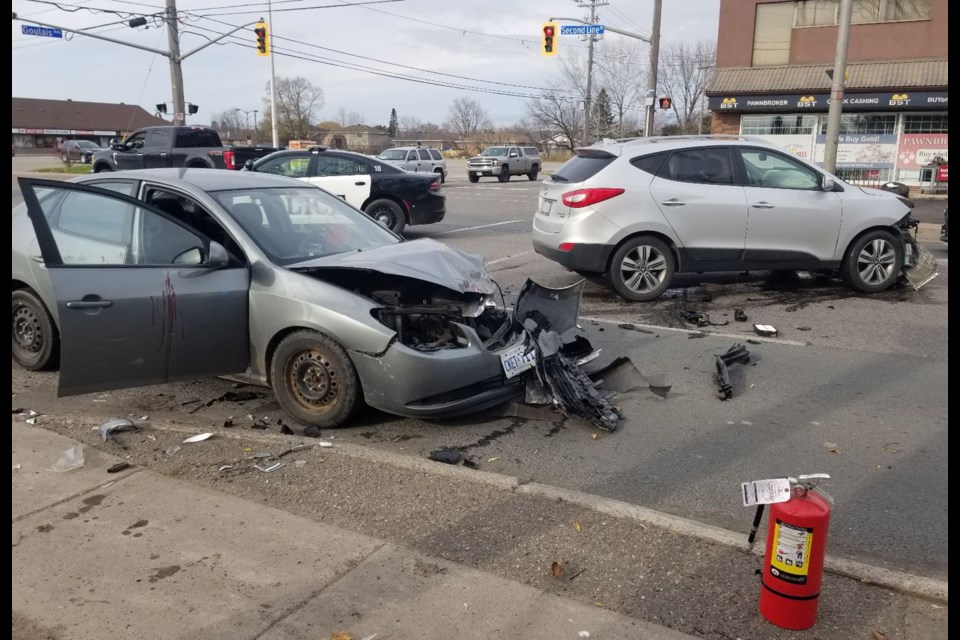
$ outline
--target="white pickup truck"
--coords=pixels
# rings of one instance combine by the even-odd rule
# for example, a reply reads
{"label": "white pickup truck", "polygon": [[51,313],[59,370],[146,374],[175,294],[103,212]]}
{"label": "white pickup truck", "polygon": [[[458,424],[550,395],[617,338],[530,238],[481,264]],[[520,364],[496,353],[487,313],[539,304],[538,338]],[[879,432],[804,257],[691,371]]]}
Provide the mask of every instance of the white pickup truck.
{"label": "white pickup truck", "polygon": [[511,175],[526,175],[531,182],[536,180],[541,167],[541,161],[538,150],[534,147],[508,146],[496,146],[485,149],[479,156],[471,157],[467,163],[468,178],[471,183],[477,183],[481,176],[496,176],[500,182],[508,182]]}

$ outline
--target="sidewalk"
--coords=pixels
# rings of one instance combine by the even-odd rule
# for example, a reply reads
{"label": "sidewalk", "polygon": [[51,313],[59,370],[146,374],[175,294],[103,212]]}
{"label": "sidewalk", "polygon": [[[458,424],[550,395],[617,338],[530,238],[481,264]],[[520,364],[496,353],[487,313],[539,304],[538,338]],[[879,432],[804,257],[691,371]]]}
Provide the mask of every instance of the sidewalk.
{"label": "sidewalk", "polygon": [[287,638],[348,639],[515,638],[553,640],[568,638],[636,638],[646,640],[682,640],[690,636],[597,607],[592,607],[378,539],[354,533],[136,467],[113,475],[105,470],[121,460],[91,447],[84,447],[85,465],[79,469],[58,473],[49,468],[75,441],[45,429],[12,422],[13,481],[13,635],[20,640],[99,640],[105,637],[168,639],[278,640]]}

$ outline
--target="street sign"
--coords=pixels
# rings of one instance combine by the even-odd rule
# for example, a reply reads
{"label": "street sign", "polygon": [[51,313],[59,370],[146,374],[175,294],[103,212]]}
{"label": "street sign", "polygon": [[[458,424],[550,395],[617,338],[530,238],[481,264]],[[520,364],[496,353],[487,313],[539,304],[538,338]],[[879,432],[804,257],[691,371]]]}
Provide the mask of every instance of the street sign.
{"label": "street sign", "polygon": [[596,25],[565,25],[561,26],[560,35],[603,35],[605,30],[604,25],[594,24]]}
{"label": "street sign", "polygon": [[26,35],[50,37],[55,38],[63,38],[63,33],[61,29],[50,28],[30,25],[22,25],[22,33]]}

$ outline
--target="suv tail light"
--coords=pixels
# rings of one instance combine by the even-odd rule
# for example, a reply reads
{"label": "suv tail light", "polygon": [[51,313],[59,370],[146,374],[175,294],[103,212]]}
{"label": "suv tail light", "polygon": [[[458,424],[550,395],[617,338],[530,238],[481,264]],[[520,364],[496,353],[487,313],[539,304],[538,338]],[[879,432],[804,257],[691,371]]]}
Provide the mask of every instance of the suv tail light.
{"label": "suv tail light", "polygon": [[236,170],[235,159],[235,152],[231,150],[227,150],[223,152],[223,156],[226,168],[230,170]]}
{"label": "suv tail light", "polygon": [[439,176],[438,178],[433,180],[429,185],[428,189],[431,191],[439,191],[440,189],[440,181]]}
{"label": "suv tail light", "polygon": [[561,197],[563,204],[571,208],[580,208],[592,205],[612,198],[624,193],[625,189],[613,188],[587,188],[583,189],[579,189],[563,194]]}

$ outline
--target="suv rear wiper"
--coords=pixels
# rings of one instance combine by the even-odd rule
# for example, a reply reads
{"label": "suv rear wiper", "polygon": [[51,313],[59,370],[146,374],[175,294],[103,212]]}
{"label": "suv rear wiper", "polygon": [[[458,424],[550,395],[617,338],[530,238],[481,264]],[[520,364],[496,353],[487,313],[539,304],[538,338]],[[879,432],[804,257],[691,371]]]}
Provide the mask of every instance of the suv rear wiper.
{"label": "suv rear wiper", "polygon": [[569,179],[561,175],[553,174],[551,177],[552,180],[556,182],[569,182]]}

